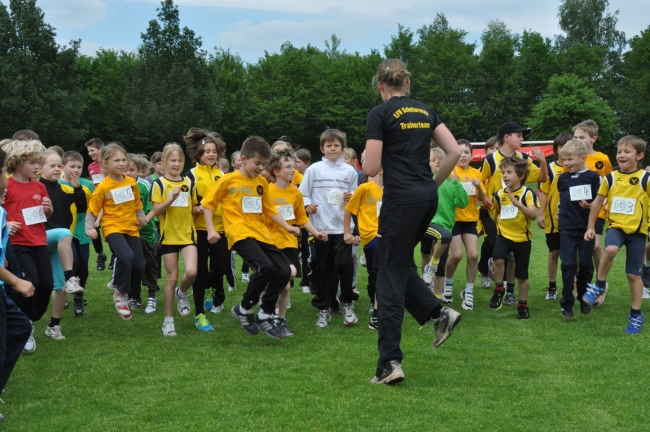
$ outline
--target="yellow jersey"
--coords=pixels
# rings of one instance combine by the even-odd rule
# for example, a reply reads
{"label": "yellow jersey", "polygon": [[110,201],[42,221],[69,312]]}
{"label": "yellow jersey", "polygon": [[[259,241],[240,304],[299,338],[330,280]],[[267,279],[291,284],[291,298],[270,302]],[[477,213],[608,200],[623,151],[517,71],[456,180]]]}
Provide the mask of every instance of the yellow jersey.
{"label": "yellow jersey", "polygon": [[297,187],[299,187],[304,177],[298,170],[294,170],[294,177],[290,184],[293,185]]}
{"label": "yellow jersey", "polygon": [[378,230],[378,219],[383,197],[383,188],[378,186],[373,180],[359,185],[344,208],[351,213],[357,216],[358,228],[361,240],[363,245],[367,245],[376,237]]}
{"label": "yellow jersey", "polygon": [[[189,178],[192,184],[192,188],[195,189],[197,201],[200,202],[211,186],[222,177],[224,176],[223,172],[218,169],[216,165],[210,166],[197,163],[196,166],[185,173],[185,177]],[[217,232],[224,233],[224,228],[221,205],[213,214],[213,226]],[[199,213],[194,216],[194,226],[197,231],[207,231],[206,222],[202,213]]]}
{"label": "yellow jersey", "polygon": [[192,206],[197,205],[196,191],[192,186],[191,181],[187,178],[178,181],[170,180],[164,176],[156,179],[153,184],[151,201],[154,203],[164,203],[172,192],[174,188],[179,187],[181,191],[179,195],[173,203],[169,206],[165,212],[159,215],[160,239],[160,244],[167,245],[187,245],[196,243],[196,233],[193,221]]}
{"label": "yellow jersey", "polygon": [[[493,200],[495,204],[493,207],[497,215],[497,228],[498,234],[509,240],[516,242],[526,242],[532,240],[531,220],[512,203],[504,188],[495,193]],[[513,197],[526,206],[534,205],[539,208],[535,193],[529,188],[525,186],[521,186],[520,188],[512,192]]]}
{"label": "yellow jersey", "polygon": [[[456,166],[456,172],[458,179],[462,184],[468,195],[468,205],[463,208],[456,208],[456,222],[477,222],[479,218],[479,214],[476,199],[477,193],[476,188],[471,181],[474,179],[482,180],[482,175],[480,171],[470,166],[466,169]],[[482,183],[478,186],[484,191]]]}
{"label": "yellow jersey", "polygon": [[273,244],[274,242],[270,232],[266,225],[261,221],[262,214],[270,218],[279,213],[268,194],[269,183],[261,176],[253,178],[246,177],[237,171],[223,177],[210,188],[202,200],[200,204],[214,212],[220,203],[222,207],[225,232],[228,241],[229,249],[237,242],[244,239],[251,238],[264,243]]}
{"label": "yellow jersey", "polygon": [[125,175],[123,180],[118,182],[107,175],[104,180],[96,186],[88,205],[88,211],[97,217],[102,209],[104,209],[103,216],[101,222],[104,238],[115,233],[125,234],[130,236],[139,237],[139,228],[137,225],[137,220],[136,211],[144,209],[140,198],[139,189],[135,180]]}
{"label": "yellow jersey", "polygon": [[608,228],[617,228],[628,234],[639,234],[648,235],[650,199],[650,174],[641,168],[632,173],[623,173],[619,171],[614,171],[604,176],[598,194],[607,198],[607,208],[609,216]]}
{"label": "yellow jersey", "polygon": [[[279,188],[274,183],[270,183],[268,189],[270,198],[273,204],[289,225],[295,225],[302,226],[310,221],[305,210],[302,194],[299,189],[290,185],[286,188]],[[264,216],[261,218],[271,233],[274,243],[278,249],[293,248],[298,248],[298,238],[287,231],[270,218]]]}
{"label": "yellow jersey", "polygon": [[547,200],[545,208],[543,209],[545,221],[545,234],[559,233],[558,222],[555,218],[558,213],[560,198],[557,185],[559,177],[567,169],[563,166],[556,163],[558,162],[552,162],[548,164],[548,179],[540,185],[540,191],[547,195]]}

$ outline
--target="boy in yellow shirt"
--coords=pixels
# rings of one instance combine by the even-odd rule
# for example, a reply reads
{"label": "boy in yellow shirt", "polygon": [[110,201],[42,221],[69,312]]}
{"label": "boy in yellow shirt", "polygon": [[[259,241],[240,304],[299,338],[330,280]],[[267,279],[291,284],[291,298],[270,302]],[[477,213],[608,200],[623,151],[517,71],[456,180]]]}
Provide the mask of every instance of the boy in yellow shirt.
{"label": "boy in yellow shirt", "polygon": [[[262,215],[272,219],[283,228],[296,236],[300,234],[300,228],[289,226],[270,199],[268,182],[260,175],[271,156],[269,144],[260,137],[250,137],[244,141],[241,151],[241,166],[237,171],[223,177],[210,188],[201,202],[204,209],[204,219],[212,222],[214,213],[221,202],[225,230],[229,248],[236,251],[256,272],[251,278],[241,303],[234,306],[231,312],[246,332],[252,335],[258,334],[261,328],[270,338],[283,339],[283,334],[272,319],[278,296],[296,273],[296,269],[276,246],[270,232],[261,219]],[[221,236],[214,228],[213,223],[206,223],[209,243],[213,244],[221,240]],[[259,313],[254,315],[252,308],[259,300],[266,287]]]}

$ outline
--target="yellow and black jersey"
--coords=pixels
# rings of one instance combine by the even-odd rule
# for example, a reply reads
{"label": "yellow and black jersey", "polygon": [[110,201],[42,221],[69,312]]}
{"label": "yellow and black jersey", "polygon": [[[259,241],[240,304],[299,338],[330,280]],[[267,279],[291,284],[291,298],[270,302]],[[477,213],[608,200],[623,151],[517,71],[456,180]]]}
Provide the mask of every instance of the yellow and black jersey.
{"label": "yellow and black jersey", "polygon": [[[511,201],[504,188],[495,193],[493,200],[495,205],[493,207],[497,216],[497,226],[498,234],[509,240],[516,242],[524,242],[532,240],[531,220],[522,213]],[[537,208],[539,207],[535,193],[529,187],[523,186],[511,193],[513,197],[518,200],[527,207],[533,205]]]}
{"label": "yellow and black jersey", "polygon": [[163,203],[167,201],[174,188],[179,187],[181,191],[179,195],[163,214],[159,215],[160,231],[160,244],[167,245],[184,245],[196,243],[196,234],[193,221],[192,206],[198,204],[196,197],[196,191],[192,186],[191,181],[187,178],[178,181],[170,180],[163,176],[155,180],[152,189],[152,203]]}
{"label": "yellow and black jersey", "polygon": [[237,242],[244,239],[251,238],[264,243],[273,244],[273,239],[268,228],[261,220],[262,214],[270,218],[279,213],[268,194],[268,182],[261,176],[253,178],[246,177],[237,171],[224,176],[210,188],[200,204],[214,212],[220,203],[222,205],[224,226],[229,249]]}
{"label": "yellow and black jersey", "polygon": [[[200,203],[207,192],[214,183],[224,176],[223,172],[218,169],[216,165],[210,166],[197,163],[195,167],[186,172],[185,175],[191,182],[192,186],[196,192],[197,201]],[[213,223],[214,227],[217,232],[223,233],[224,229],[221,205],[213,214]],[[194,225],[196,230],[203,231],[207,230],[205,218],[201,212],[194,216]]]}
{"label": "yellow and black jersey", "polygon": [[294,187],[299,187],[304,177],[298,170],[295,170],[294,173],[294,177],[290,184],[296,186]]}
{"label": "yellow and black jersey", "polygon": [[383,198],[383,189],[372,181],[359,185],[344,208],[357,217],[359,234],[363,245],[368,245],[377,236],[379,219],[379,215]]}
{"label": "yellow and black jersey", "polygon": [[[487,195],[491,200],[496,192],[497,191],[506,187],[502,180],[502,174],[500,168],[501,161],[508,156],[503,155],[499,150],[486,156],[484,160],[483,167],[481,171],[482,176],[482,180],[486,182]],[[513,156],[526,160],[528,164],[529,173],[525,182],[537,182],[539,178],[540,169],[536,166],[528,155],[520,152],[515,152]]]}
{"label": "yellow and black jersey", "polygon": [[649,224],[648,220],[650,203],[650,174],[641,168],[631,173],[623,173],[619,171],[614,171],[604,176],[598,194],[606,197],[609,220],[608,227],[620,229],[627,234],[642,234],[647,235]]}
{"label": "yellow and black jersey", "polygon": [[[291,185],[286,188],[280,188],[271,182],[268,188],[270,199],[286,222],[290,225],[295,225],[302,226],[310,221],[306,213],[302,194],[299,189]],[[262,220],[271,233],[274,243],[278,249],[294,248],[298,249],[298,238],[283,228],[270,218],[263,215]]]}
{"label": "yellow and black jersey", "polygon": [[540,191],[547,195],[547,200],[545,208],[543,209],[545,221],[545,233],[548,234],[559,232],[558,226],[558,222],[555,218],[558,212],[558,208],[560,201],[560,197],[557,186],[559,177],[567,169],[563,166],[556,163],[558,162],[552,162],[548,164],[548,179],[540,185]]}

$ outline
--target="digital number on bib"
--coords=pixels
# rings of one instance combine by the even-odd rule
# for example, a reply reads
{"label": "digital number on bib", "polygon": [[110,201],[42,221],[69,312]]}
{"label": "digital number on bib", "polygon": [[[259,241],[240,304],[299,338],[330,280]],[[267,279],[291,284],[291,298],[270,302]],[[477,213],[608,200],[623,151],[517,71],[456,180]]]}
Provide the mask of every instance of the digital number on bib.
{"label": "digital number on bib", "polygon": [[131,186],[126,186],[111,190],[112,197],[115,204],[120,204],[125,202],[132,201],[135,199],[132,188]]}
{"label": "digital number on bib", "polygon": [[28,226],[40,223],[43,223],[47,221],[47,219],[45,215],[43,206],[36,206],[33,207],[22,209],[23,216],[26,224]]}
{"label": "digital number on bib", "polygon": [[242,209],[244,213],[251,213],[262,214],[262,197],[254,197],[246,196],[242,198]]}
{"label": "digital number on bib", "polygon": [[611,212],[613,213],[630,215],[634,215],[635,211],[636,201],[635,199],[619,197],[614,197],[612,201],[611,208]]}

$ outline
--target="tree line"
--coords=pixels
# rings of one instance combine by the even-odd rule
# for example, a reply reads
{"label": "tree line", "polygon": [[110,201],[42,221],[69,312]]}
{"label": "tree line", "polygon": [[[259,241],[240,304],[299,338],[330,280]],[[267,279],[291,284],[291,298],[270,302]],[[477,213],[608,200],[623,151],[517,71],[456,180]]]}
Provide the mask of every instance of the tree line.
{"label": "tree line", "polygon": [[494,134],[501,123],[510,120],[533,127],[532,139],[550,139],[589,117],[599,123],[601,149],[612,154],[614,140],[629,133],[650,140],[647,121],[650,96],[650,27],[629,39],[617,27],[617,12],[610,13],[608,0],[563,0],[557,12],[561,33],[552,39],[530,30],[515,34],[503,21],[490,20],[478,43],[468,42],[465,30],[452,28],[444,15],[439,13],[432,23],[414,31],[400,25],[389,43],[364,55],[341,50],[341,40],[333,34],[321,49],[311,45],[299,48],[286,41],[276,53],[267,52],[255,63],[248,64],[228,49],[216,48],[210,52],[203,48],[202,39],[191,28],[180,26],[179,10],[172,0],[164,0],[146,29],[136,53],[101,49],[92,57],[79,54],[80,40],[61,47],[55,40],[56,32],[34,0],[11,0],[8,7],[0,3],[0,137],[8,138],[18,129],[35,129],[45,144],[82,149],[84,141],[94,136],[123,143],[129,151],[151,153],[171,141],[179,142],[192,125],[220,132],[232,153],[248,135],[259,135],[271,142],[285,134],[318,156],[318,137],[328,126],[346,131],[350,145],[360,151],[363,147],[367,113],[382,100],[369,83],[382,57],[399,58],[406,62],[412,75],[411,96],[432,106],[456,137],[482,142]]}

